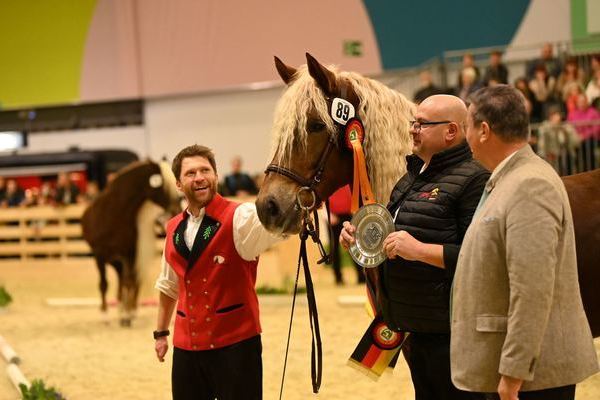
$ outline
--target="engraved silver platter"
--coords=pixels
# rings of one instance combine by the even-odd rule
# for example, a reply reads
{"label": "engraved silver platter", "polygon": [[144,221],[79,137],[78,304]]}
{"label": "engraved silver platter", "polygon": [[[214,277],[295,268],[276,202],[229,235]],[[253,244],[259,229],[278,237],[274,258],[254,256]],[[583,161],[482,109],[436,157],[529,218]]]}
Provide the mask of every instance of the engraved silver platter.
{"label": "engraved silver platter", "polygon": [[372,268],[377,266],[385,260],[386,256],[383,247],[383,242],[388,235],[394,231],[393,217],[386,208],[379,204],[370,204],[360,208],[352,218],[351,224],[356,227],[355,238],[355,243],[349,248],[349,252],[354,261],[361,266],[365,268]]}

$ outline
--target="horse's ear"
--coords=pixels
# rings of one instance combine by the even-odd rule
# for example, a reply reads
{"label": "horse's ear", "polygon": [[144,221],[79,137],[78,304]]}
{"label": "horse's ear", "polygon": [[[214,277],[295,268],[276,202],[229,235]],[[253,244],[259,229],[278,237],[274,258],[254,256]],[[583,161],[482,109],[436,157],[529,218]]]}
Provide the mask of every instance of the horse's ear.
{"label": "horse's ear", "polygon": [[310,75],[314,78],[318,85],[323,91],[327,96],[333,96],[335,89],[336,78],[334,73],[319,63],[313,56],[306,52],[307,64]]}
{"label": "horse's ear", "polygon": [[292,80],[294,75],[297,71],[297,69],[287,65],[280,60],[277,56],[274,56],[275,65],[278,72],[283,81],[288,85],[290,84]]}

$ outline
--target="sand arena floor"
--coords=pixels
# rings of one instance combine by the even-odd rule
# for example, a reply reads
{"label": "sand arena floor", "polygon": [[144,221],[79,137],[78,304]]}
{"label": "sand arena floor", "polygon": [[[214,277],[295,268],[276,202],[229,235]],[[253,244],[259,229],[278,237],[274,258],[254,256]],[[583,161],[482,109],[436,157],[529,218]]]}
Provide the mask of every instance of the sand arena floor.
{"label": "sand arena floor", "polygon": [[[111,308],[107,319],[94,307],[49,307],[44,300],[51,297],[97,297],[97,271],[88,259],[66,264],[56,261],[19,264],[0,264],[0,285],[4,285],[15,299],[7,310],[0,313],[0,333],[22,358],[21,369],[28,379],[42,378],[48,384],[56,387],[70,400],[139,400],[170,399],[170,359],[161,365],[155,358],[151,333],[155,326],[156,306],[141,307],[132,329],[123,329],[117,324],[118,313],[115,307]],[[387,374],[376,383],[346,365],[346,361],[370,321],[362,306],[342,307],[336,302],[339,295],[363,295],[363,289],[356,285],[334,286],[331,271],[314,266],[315,280],[324,349],[324,373],[321,393],[314,398],[310,383],[310,330],[306,305],[298,304],[293,328],[284,399],[293,400],[316,398],[327,400],[392,398],[398,400],[414,398],[407,366],[401,358],[393,374]],[[290,297],[276,300],[261,298],[261,317],[263,330],[264,398],[269,400],[278,398],[290,307]],[[600,400],[600,373],[580,384],[577,391],[577,400]],[[0,400],[15,400],[20,398],[6,375],[4,359],[0,359]],[[114,297],[115,278],[111,271],[109,294]],[[353,271],[347,270],[347,282],[354,282]],[[146,297],[154,293],[147,288],[143,291]],[[151,269],[150,276],[158,269],[158,262]],[[600,341],[596,341],[596,346],[600,351]]]}

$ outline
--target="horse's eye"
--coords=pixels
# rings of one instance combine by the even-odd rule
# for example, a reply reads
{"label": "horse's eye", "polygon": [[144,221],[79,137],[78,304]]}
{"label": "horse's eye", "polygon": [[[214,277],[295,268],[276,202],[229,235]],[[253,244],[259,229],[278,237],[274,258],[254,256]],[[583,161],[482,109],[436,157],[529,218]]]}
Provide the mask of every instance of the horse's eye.
{"label": "horse's eye", "polygon": [[310,133],[322,131],[326,126],[323,122],[317,121],[312,121],[308,123],[307,127],[307,131]]}

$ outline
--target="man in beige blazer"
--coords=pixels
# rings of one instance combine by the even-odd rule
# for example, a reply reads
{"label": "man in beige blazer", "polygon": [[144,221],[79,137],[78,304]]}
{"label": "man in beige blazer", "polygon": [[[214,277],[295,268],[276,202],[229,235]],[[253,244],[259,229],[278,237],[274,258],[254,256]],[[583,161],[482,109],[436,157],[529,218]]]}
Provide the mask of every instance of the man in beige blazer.
{"label": "man in beige blazer", "polygon": [[551,166],[534,154],[528,144],[529,122],[522,95],[514,88],[503,85],[481,89],[473,95],[467,120],[467,140],[476,159],[492,172],[461,248],[454,281],[451,326],[451,358],[452,380],[459,389],[497,394],[488,396],[504,400],[529,399],[574,399],[575,384],[598,371],[598,361],[579,292],[572,216],[566,192],[562,182]]}

